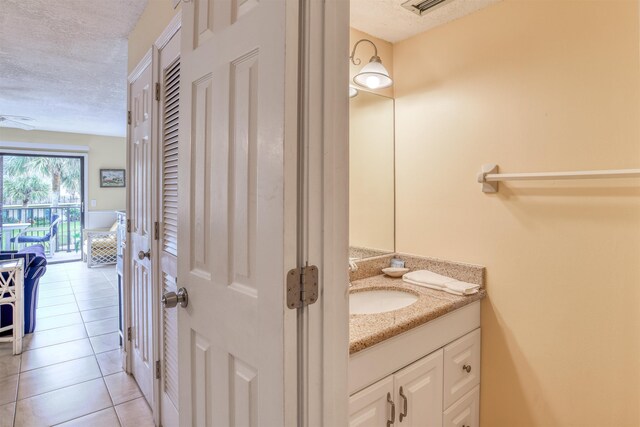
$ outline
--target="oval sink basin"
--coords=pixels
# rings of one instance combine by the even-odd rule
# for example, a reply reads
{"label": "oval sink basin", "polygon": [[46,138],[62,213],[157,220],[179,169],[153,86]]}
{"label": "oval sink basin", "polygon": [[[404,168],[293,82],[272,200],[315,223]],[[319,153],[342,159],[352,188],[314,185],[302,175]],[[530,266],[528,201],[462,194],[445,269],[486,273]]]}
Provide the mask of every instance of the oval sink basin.
{"label": "oval sink basin", "polygon": [[349,308],[350,314],[370,314],[387,312],[406,307],[414,303],[418,300],[418,296],[407,292],[392,290],[369,290],[365,291],[351,293],[349,297]]}

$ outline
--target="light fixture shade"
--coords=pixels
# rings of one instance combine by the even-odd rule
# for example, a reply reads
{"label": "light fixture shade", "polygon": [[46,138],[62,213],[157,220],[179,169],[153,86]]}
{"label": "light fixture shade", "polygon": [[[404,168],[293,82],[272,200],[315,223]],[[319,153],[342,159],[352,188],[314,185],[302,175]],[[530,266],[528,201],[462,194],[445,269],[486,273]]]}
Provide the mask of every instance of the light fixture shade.
{"label": "light fixture shade", "polygon": [[360,86],[372,89],[379,89],[386,88],[392,85],[393,81],[390,77],[388,72],[381,62],[379,57],[374,56],[368,64],[364,66],[358,74],[353,77],[354,82]]}
{"label": "light fixture shade", "polygon": [[353,86],[349,85],[349,97],[352,98],[353,98],[358,95],[359,92],[358,89]]}

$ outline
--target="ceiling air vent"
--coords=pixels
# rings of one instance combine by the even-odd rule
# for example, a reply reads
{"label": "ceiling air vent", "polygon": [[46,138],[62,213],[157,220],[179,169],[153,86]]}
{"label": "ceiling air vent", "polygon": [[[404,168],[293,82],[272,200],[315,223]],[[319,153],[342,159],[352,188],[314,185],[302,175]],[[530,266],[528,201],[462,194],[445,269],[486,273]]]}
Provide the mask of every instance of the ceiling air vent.
{"label": "ceiling air vent", "polygon": [[421,16],[446,2],[451,0],[410,0],[402,4],[402,7],[420,16]]}

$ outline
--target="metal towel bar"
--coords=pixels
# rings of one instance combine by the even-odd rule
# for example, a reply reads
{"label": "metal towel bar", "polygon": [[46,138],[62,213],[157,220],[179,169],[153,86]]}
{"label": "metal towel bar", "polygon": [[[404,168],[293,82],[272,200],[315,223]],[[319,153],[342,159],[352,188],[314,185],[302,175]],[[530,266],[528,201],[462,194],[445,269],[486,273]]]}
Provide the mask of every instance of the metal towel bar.
{"label": "metal towel bar", "polygon": [[498,182],[503,181],[553,180],[584,179],[632,178],[636,177],[640,177],[640,169],[601,170],[562,172],[523,173],[498,173],[498,166],[494,164],[483,164],[478,177],[478,182],[482,184],[482,191],[486,193],[494,193],[498,191]]}

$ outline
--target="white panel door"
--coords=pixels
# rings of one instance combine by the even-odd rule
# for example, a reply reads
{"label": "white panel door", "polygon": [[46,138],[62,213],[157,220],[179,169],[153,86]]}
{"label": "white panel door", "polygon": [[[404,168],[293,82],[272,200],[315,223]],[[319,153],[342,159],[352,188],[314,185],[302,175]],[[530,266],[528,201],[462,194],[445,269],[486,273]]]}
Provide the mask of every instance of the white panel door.
{"label": "white panel door", "polygon": [[[160,288],[161,293],[176,292],[178,229],[178,158],[179,124],[180,58],[180,31],[178,31],[164,47],[159,50],[159,62],[160,98],[158,127],[159,143],[158,182],[159,195],[158,200],[159,238],[157,263]],[[160,343],[159,354],[161,366],[160,373],[160,419],[162,427],[175,427],[179,426],[178,415],[178,316],[177,310],[163,307],[160,311]]]}
{"label": "white panel door", "polygon": [[150,253],[152,241],[152,172],[153,150],[151,137],[153,101],[151,60],[134,81],[130,83],[131,122],[129,148],[129,183],[130,187],[129,216],[131,227],[130,235],[131,255],[130,269],[131,315],[131,371],[149,404],[153,402],[153,382],[154,372],[152,320],[152,293],[153,276],[150,258],[142,255]]}
{"label": "white panel door", "polygon": [[395,397],[400,425],[408,427],[442,427],[443,383],[443,351],[440,349],[403,369],[395,374]]}
{"label": "white panel door", "polygon": [[[296,171],[297,163],[285,161],[285,116],[285,0],[195,0],[183,4],[181,64],[178,230],[178,287],[185,287],[189,292],[188,307],[178,308],[179,340],[179,413],[181,426],[283,426],[291,423],[291,413],[295,418],[295,345],[295,312],[285,307],[285,271],[295,266],[296,221],[284,222],[286,209],[296,209],[295,199],[285,199],[284,177]],[[285,364],[285,347],[294,353],[293,363]],[[296,119],[294,115],[286,124],[295,128]],[[296,81],[287,81],[295,91]]]}
{"label": "white panel door", "polygon": [[393,402],[394,384],[393,376],[391,375],[355,394],[349,398],[349,427],[383,427],[389,425],[388,422],[393,423],[396,418],[396,409]]}

